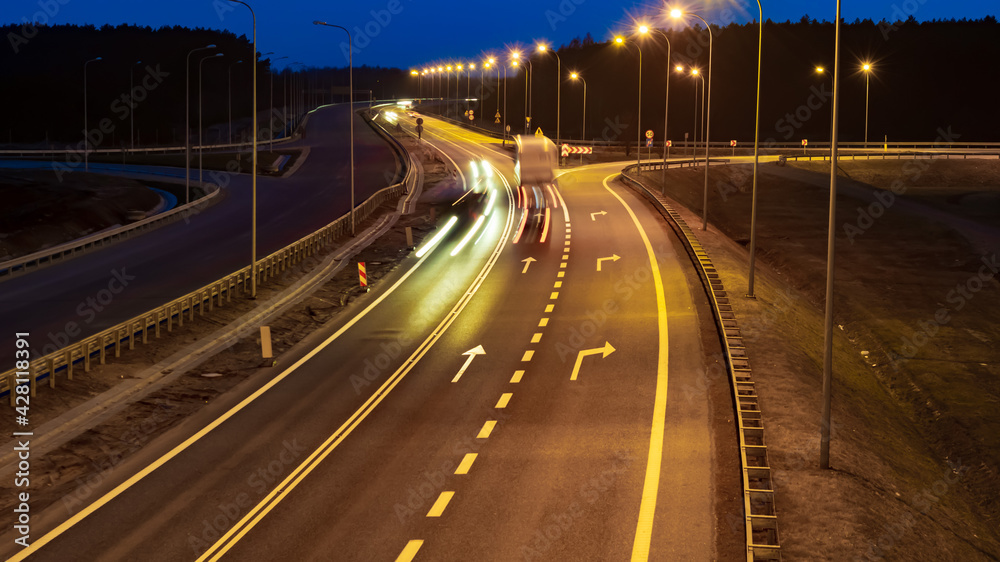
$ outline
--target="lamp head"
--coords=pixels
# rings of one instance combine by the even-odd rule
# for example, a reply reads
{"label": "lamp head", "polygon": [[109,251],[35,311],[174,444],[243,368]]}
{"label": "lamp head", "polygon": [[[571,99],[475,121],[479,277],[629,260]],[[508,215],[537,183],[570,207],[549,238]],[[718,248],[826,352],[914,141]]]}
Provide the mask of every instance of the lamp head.
{"label": "lamp head", "polygon": [[543,44],[539,44],[538,46],[538,50],[539,52],[543,52],[547,51],[548,48],[547,45]]}
{"label": "lamp head", "polygon": [[624,44],[624,38],[620,36],[616,36],[614,40],[616,44],[620,45]]}
{"label": "lamp head", "polygon": [[644,34],[648,33],[650,28],[646,25],[640,25],[638,28],[639,33]]}
{"label": "lamp head", "polygon": [[577,74],[579,73],[573,72],[570,74],[570,78],[573,79],[578,79],[579,75]]}
{"label": "lamp head", "polygon": [[327,23],[323,21],[315,20],[313,23],[316,25],[327,25]]}
{"label": "lamp head", "polygon": [[675,8],[670,10],[670,16],[675,19],[677,19],[683,16],[683,14],[682,10]]}

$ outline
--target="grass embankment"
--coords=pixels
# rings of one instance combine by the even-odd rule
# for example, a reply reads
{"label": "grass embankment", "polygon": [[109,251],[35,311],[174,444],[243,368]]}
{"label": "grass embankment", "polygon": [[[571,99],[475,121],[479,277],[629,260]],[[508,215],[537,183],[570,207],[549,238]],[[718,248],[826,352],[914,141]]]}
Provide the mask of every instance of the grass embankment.
{"label": "grass embankment", "polygon": [[[758,271],[757,300],[745,299],[750,215],[751,166],[716,167],[710,174],[709,221],[731,241],[702,232],[741,317],[759,387],[775,473],[783,543],[787,555],[833,559],[876,556],[898,559],[968,560],[1000,557],[1000,479],[996,478],[1000,459],[1000,356],[994,319],[1000,314],[997,274],[991,269],[1000,237],[1000,162],[994,160],[842,161],[838,194],[835,317],[833,471],[818,471],[819,388],[822,368],[829,168],[820,162],[760,167],[757,235],[758,259],[772,268]],[[700,216],[705,169],[668,170],[667,194]],[[643,177],[659,187],[660,171]],[[875,190],[894,187],[897,193]]]}

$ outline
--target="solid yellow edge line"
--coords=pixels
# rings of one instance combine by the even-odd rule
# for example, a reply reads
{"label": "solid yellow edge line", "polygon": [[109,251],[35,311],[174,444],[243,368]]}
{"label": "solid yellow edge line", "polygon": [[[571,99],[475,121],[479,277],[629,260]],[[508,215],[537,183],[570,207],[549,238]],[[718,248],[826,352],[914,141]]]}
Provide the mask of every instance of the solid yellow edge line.
{"label": "solid yellow edge line", "polygon": [[607,181],[619,174],[608,175],[603,181],[604,186],[625,208],[635,225],[643,241],[652,270],[657,304],[657,316],[659,339],[656,386],[648,457],[638,518],[631,559],[633,561],[648,561],[661,470],[668,383],[668,328],[663,284],[655,255],[651,244],[635,213],[621,197],[611,189]]}

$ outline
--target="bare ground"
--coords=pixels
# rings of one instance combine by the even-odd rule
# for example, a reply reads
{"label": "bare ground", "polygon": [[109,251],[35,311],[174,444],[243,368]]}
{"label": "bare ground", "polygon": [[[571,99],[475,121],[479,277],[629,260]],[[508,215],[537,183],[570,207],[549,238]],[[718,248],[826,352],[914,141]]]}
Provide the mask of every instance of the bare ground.
{"label": "bare ground", "polygon": [[160,204],[161,198],[143,182],[126,178],[96,174],[68,174],[61,178],[54,170],[4,169],[0,171],[0,201],[3,201],[0,232],[0,261],[28,254],[57,245],[115,226],[132,222],[128,217],[129,211],[148,212]]}

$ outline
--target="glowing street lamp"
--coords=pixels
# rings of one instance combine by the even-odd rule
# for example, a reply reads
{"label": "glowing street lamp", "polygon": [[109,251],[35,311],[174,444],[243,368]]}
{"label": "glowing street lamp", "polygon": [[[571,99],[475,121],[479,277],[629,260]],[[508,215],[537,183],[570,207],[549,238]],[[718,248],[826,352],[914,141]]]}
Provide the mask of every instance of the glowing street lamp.
{"label": "glowing street lamp", "polygon": [[[351,235],[355,236],[355,169],[354,146],[354,119],[353,80],[353,49],[349,49],[349,116],[350,158],[351,190]],[[348,44],[353,45],[352,35],[345,27],[320,21],[313,21],[315,25],[339,28],[348,34]]]}
{"label": "glowing street lamp", "polygon": [[862,69],[865,74],[866,84],[865,120],[865,133],[864,138],[865,146],[867,149],[868,135],[869,101],[869,80],[872,68],[871,63],[863,63]]}
{"label": "glowing street lamp", "polygon": [[557,124],[556,145],[559,146],[560,140],[560,126],[561,104],[561,60],[556,51],[550,48],[544,43],[540,43],[537,48],[539,52],[543,53],[550,52],[557,58]]}
{"label": "glowing street lamp", "polygon": [[703,221],[702,230],[707,230],[708,186],[709,156],[710,118],[711,96],[712,54],[714,40],[711,28],[707,21],[698,14],[690,13],[686,14],[677,8],[670,11],[673,18],[678,19],[685,15],[689,15],[698,19],[704,23],[709,33],[710,41],[707,86],[707,104],[705,108],[705,144],[706,148],[705,161],[705,169],[703,199]]}
{"label": "glowing street lamp", "polygon": [[655,28],[651,29],[645,25],[640,25],[638,29],[640,34],[646,34],[651,31],[655,31],[663,37],[667,45],[667,63],[665,95],[664,132],[663,163],[663,167],[661,183],[661,190],[665,192],[666,178],[666,163],[668,150],[667,146],[668,132],[669,93],[670,77],[669,65],[671,56],[671,45],[668,37],[664,31]]}
{"label": "glowing street lamp", "polygon": [[[582,123],[581,142],[586,143],[585,129],[586,121],[586,95],[587,87],[585,79],[576,72],[571,72],[570,77],[573,80],[580,80],[583,84],[583,116]],[[581,163],[583,159],[583,155],[581,153]]]}
{"label": "glowing street lamp", "polygon": [[[641,115],[641,86],[642,54],[640,46],[635,42],[633,42],[639,54],[638,81],[638,94],[637,117],[636,123],[637,135],[637,172],[641,173],[641,150],[642,138]],[[618,45],[624,45],[625,41],[623,37],[617,36],[614,41]]]}

